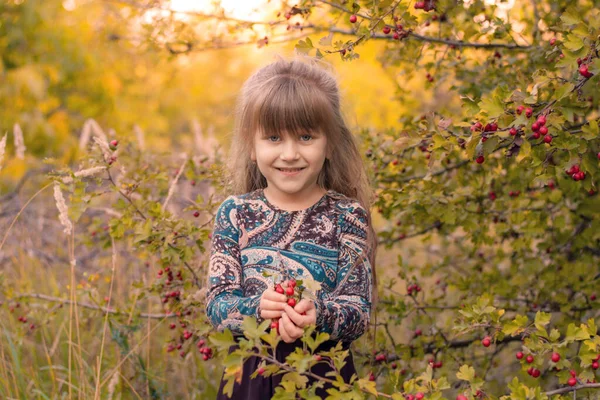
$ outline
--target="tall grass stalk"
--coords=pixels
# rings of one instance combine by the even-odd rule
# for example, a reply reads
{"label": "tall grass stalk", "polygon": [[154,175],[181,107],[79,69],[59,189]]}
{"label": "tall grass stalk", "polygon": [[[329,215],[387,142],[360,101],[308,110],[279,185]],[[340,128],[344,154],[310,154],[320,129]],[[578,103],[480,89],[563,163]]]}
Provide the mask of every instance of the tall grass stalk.
{"label": "tall grass stalk", "polygon": [[108,302],[106,306],[106,311],[102,331],[102,337],[100,351],[100,355],[98,359],[97,367],[97,371],[96,384],[94,398],[95,400],[100,398],[100,392],[101,394],[100,385],[101,370],[103,355],[108,319],[110,304],[112,297],[113,285],[115,278],[117,255],[116,246],[113,238],[111,235],[112,257],[112,266],[110,286],[109,287]]}
{"label": "tall grass stalk", "polygon": [[0,244],[0,250],[2,249],[5,242],[13,226],[21,214],[31,201],[47,188],[53,184],[53,182],[50,182],[50,183],[43,187],[30,198],[23,206],[19,211],[9,226],[5,234],[1,243]]}

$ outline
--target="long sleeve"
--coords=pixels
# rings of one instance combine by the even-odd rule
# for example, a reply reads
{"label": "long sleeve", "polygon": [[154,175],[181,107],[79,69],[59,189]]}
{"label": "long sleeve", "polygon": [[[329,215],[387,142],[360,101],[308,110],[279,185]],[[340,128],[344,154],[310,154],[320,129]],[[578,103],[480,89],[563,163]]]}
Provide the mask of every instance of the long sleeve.
{"label": "long sleeve", "polygon": [[217,330],[222,331],[228,328],[235,334],[242,334],[241,324],[245,316],[256,316],[260,295],[244,297],[242,286],[242,267],[240,259],[240,249],[238,243],[239,233],[238,215],[234,196],[229,196],[219,207],[216,214],[213,232],[209,268],[208,287],[206,307],[206,313],[211,323]]}
{"label": "long sleeve", "polygon": [[354,203],[352,207],[340,215],[340,226],[338,268],[336,282],[336,288],[333,292],[324,294],[316,303],[317,313],[317,326],[321,331],[329,333],[331,340],[340,340],[346,342],[354,341],[364,334],[369,325],[372,294],[372,272],[367,250],[367,214],[364,208],[358,203]]}

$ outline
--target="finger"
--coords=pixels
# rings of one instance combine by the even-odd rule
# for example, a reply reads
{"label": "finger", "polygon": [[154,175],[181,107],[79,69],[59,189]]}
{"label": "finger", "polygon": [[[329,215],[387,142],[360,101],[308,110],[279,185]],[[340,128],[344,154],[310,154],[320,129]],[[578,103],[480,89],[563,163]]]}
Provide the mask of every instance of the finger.
{"label": "finger", "polygon": [[312,308],[313,309],[315,308],[314,303],[310,300],[306,299],[302,299],[294,308],[295,311],[300,314],[307,311]]}
{"label": "finger", "polygon": [[286,329],[286,325],[283,320],[284,319],[280,319],[279,322],[279,333],[284,342],[288,343],[292,343],[294,340],[291,338]]}
{"label": "finger", "polygon": [[262,296],[263,299],[266,299],[272,301],[285,302],[287,301],[287,297],[283,294],[278,293],[274,290],[268,289],[269,290],[265,290]]}
{"label": "finger", "polygon": [[271,319],[280,318],[282,314],[282,311],[270,310],[266,310],[262,309],[261,311],[261,315],[260,316],[264,319]]}
{"label": "finger", "polygon": [[287,306],[287,303],[275,301],[268,300],[264,298],[261,302],[261,310],[282,311],[283,311],[285,306]]}
{"label": "finger", "polygon": [[296,326],[286,313],[284,313],[281,319],[286,327],[286,330],[288,334],[291,338],[295,340],[302,336],[304,330]]}
{"label": "finger", "polygon": [[288,305],[286,305],[284,309],[285,313],[281,316],[286,315],[296,326],[300,327],[304,327],[306,324],[306,317],[298,313],[298,312]]}

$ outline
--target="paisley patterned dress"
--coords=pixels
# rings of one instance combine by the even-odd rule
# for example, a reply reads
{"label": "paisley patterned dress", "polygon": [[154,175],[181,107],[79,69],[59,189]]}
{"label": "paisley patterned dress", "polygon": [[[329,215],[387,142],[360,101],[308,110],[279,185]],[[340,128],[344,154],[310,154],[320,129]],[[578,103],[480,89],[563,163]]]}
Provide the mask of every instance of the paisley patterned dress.
{"label": "paisley patterned dress", "polygon": [[[366,249],[367,213],[358,201],[332,190],[327,191],[318,202],[303,210],[289,211],[278,208],[267,200],[262,188],[246,194],[228,197],[218,208],[213,231],[206,312],[211,323],[218,330],[230,329],[235,336],[243,334],[241,326],[244,317],[251,316],[261,320],[258,308],[260,297],[267,287],[274,287],[274,280],[311,278],[322,286],[314,294],[317,314],[317,331],[330,333],[330,340],[322,345],[322,350],[341,342],[345,350],[368,329],[372,291],[371,267]],[[266,399],[272,396],[281,376],[250,378],[250,374],[258,367],[259,360],[252,357],[245,362],[242,380],[234,386],[233,399]],[[302,343],[298,340],[288,345],[282,341],[277,347],[277,359],[284,361],[286,356]],[[342,373],[347,383],[354,370],[351,351]],[[325,377],[327,364],[316,365],[315,373]],[[226,399],[222,392],[224,384],[222,380],[218,398]]]}

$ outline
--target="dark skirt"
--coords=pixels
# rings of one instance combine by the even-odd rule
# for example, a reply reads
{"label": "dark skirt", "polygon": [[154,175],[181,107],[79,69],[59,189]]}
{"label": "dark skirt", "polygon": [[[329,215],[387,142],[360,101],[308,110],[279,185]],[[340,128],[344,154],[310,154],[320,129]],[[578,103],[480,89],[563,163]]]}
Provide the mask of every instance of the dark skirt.
{"label": "dark skirt", "polygon": [[[244,361],[241,383],[235,382],[231,398],[222,392],[227,381],[222,376],[219,390],[217,396],[216,400],[264,400],[271,399],[275,392],[275,389],[280,383],[284,374],[265,377],[258,375],[253,379],[251,379],[251,374],[258,369],[261,362],[260,358],[253,356]],[[275,357],[278,361],[285,362],[286,357],[295,350],[296,347],[303,347],[303,342],[299,339],[292,343],[286,343],[282,341],[278,343]],[[352,376],[356,372],[351,351],[350,350],[344,366],[339,373],[347,384]],[[326,376],[326,373],[333,370],[329,363],[324,360],[311,367],[310,371],[316,375],[329,379],[334,379],[334,377]],[[315,354],[321,351],[328,351],[337,345],[337,341],[326,341],[317,348]],[[327,389],[335,387],[332,384],[326,383],[323,387],[316,390],[316,394],[324,400],[327,396]],[[317,380],[309,375],[307,386],[311,385]],[[230,347],[229,352],[230,353],[239,348],[236,344]],[[350,343],[342,343],[343,349],[345,350],[349,349]]]}

